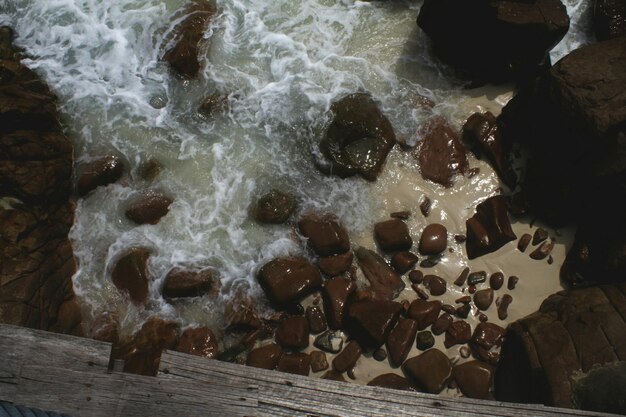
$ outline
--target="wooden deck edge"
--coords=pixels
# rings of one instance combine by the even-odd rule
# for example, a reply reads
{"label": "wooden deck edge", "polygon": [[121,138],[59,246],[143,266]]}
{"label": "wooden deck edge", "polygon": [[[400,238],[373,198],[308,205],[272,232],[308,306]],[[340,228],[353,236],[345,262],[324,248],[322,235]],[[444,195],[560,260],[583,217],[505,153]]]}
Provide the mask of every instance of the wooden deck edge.
{"label": "wooden deck edge", "polygon": [[504,403],[412,393],[311,378],[242,366],[175,352],[166,351],[162,356],[159,375],[155,378],[108,371],[111,344],[93,340],[0,324],[0,400],[69,414],[73,417],[178,415],[185,416],[360,416],[510,416],[514,417],[611,416],[606,414],[523,404]]}

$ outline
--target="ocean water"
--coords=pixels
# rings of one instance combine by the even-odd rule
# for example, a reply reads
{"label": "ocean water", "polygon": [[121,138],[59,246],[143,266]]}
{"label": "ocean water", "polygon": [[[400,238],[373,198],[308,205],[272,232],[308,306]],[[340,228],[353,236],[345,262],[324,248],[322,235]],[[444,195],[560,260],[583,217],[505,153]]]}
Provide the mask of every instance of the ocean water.
{"label": "ocean water", "polygon": [[[259,267],[276,256],[295,254],[307,255],[291,224],[275,226],[259,225],[249,218],[248,209],[253,200],[274,187],[293,193],[298,200],[298,213],[319,209],[336,213],[351,233],[352,242],[373,247],[371,236],[373,224],[388,217],[390,211],[410,209],[415,213],[424,194],[435,200],[431,220],[444,223],[452,233],[464,233],[464,223],[479,202],[496,193],[500,184],[486,163],[472,159],[470,164],[482,171],[472,179],[461,179],[449,190],[421,181],[414,159],[394,147],[381,177],[375,184],[358,178],[342,179],[323,175],[313,166],[318,144],[328,120],[331,101],[353,91],[370,91],[392,123],[398,138],[416,144],[419,126],[434,115],[445,116],[456,129],[473,111],[499,110],[511,96],[510,85],[467,90],[462,81],[455,79],[451,70],[433,58],[426,37],[414,23],[422,1],[282,0],[217,0],[218,14],[206,29],[202,52],[205,62],[197,80],[180,80],[160,61],[166,36],[175,24],[176,13],[188,3],[183,0],[0,0],[0,24],[12,26],[18,35],[17,43],[30,56],[24,62],[38,72],[58,95],[64,126],[74,145],[78,164],[109,152],[124,157],[128,170],[124,178],[79,200],[71,237],[79,267],[74,279],[75,290],[84,302],[87,320],[105,310],[117,310],[128,333],[153,313],[188,324],[206,324],[219,329],[222,304],[206,298],[170,305],[162,299],[158,290],[171,267],[199,268],[210,267],[219,272],[225,299],[233,288],[244,287],[263,304],[263,296],[254,276]],[[110,271],[119,255],[132,245],[150,248],[150,301],[145,308],[132,307],[110,282]],[[146,188],[161,189],[175,198],[169,213],[156,225],[135,226],[123,216],[126,203]],[[589,0],[565,0],[573,22],[570,32],[552,53],[553,61],[587,41]],[[229,95],[230,111],[208,119],[196,110],[205,97],[216,93]],[[141,180],[136,168],[151,158],[160,161],[165,169],[152,183]],[[460,245],[438,272],[452,274],[466,264]],[[415,239],[426,223],[416,215],[408,222]],[[491,270],[505,261],[488,258],[480,266]],[[415,105],[424,96],[437,104],[431,109]],[[541,287],[540,295],[558,288],[558,284]],[[544,274],[559,274],[555,265]],[[528,223],[519,223],[517,229],[529,228]],[[519,314],[533,309],[520,307]],[[526,263],[513,267],[524,270]]]}

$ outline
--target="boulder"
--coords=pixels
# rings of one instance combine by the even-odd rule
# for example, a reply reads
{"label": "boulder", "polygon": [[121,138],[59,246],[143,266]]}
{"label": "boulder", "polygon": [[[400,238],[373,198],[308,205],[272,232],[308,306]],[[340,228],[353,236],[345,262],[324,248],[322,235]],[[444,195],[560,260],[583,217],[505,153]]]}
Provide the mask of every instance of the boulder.
{"label": "boulder", "polygon": [[181,335],[175,349],[177,351],[194,355],[215,359],[219,356],[219,348],[217,339],[211,330],[206,327],[194,327],[185,329]]}
{"label": "boulder", "polygon": [[349,370],[353,368],[360,357],[362,353],[362,349],[358,342],[352,339],[346,346],[332,361],[333,369],[339,372],[344,372]]}
{"label": "boulder", "polygon": [[423,330],[437,321],[442,308],[442,303],[438,300],[428,301],[420,299],[415,299],[410,305],[407,315],[416,321],[418,330]]}
{"label": "boulder", "polygon": [[132,199],[125,212],[125,216],[130,220],[139,225],[146,224],[157,224],[163,216],[165,216],[169,211],[169,207],[172,203],[173,199],[160,191],[154,190],[149,190]]}
{"label": "boulder", "polygon": [[437,394],[442,391],[448,381],[450,380],[452,372],[452,364],[450,360],[444,353],[437,349],[431,349],[423,353],[404,362],[402,368],[404,372],[418,387],[421,391],[433,394]]}
{"label": "boulder", "polygon": [[79,167],[79,175],[77,189],[79,195],[84,196],[93,190],[100,186],[104,186],[115,182],[120,179],[124,172],[124,165],[120,157],[109,155],[94,160],[90,162],[83,164]]}
{"label": "boulder", "polygon": [[384,259],[374,252],[363,247],[359,247],[356,253],[358,263],[370,284],[376,298],[383,300],[390,300],[396,298],[404,288],[405,284],[394,270],[388,265]]}
{"label": "boulder", "polygon": [[277,224],[281,224],[286,222],[295,210],[296,206],[295,198],[289,194],[284,193],[278,190],[273,189],[268,193],[259,198],[253,206],[252,211],[254,219],[260,223]]}
{"label": "boulder", "polygon": [[124,253],[117,261],[111,273],[111,278],[113,283],[119,290],[128,294],[132,302],[137,305],[145,304],[148,294],[149,277],[147,264],[150,254],[149,250],[142,248],[131,248]]}
{"label": "boulder", "polygon": [[343,324],[344,318],[350,303],[357,288],[356,283],[348,278],[337,277],[326,282],[323,287],[322,294],[325,312],[330,328],[335,330],[340,329]]}
{"label": "boulder", "polygon": [[548,62],[547,53],[563,38],[569,27],[569,19],[565,6],[558,0],[480,0],[469,2],[462,0],[425,0],[421,8],[416,23],[430,37],[435,54],[443,61],[451,65],[463,75],[482,82],[501,82],[513,80],[527,80],[533,76]]}
{"label": "boulder", "polygon": [[196,297],[208,294],[214,297],[218,294],[221,286],[219,278],[213,276],[213,272],[209,269],[194,271],[176,267],[167,272],[161,292],[163,297],[167,299],[183,297]]}
{"label": "boulder", "polygon": [[626,34],[626,3],[622,0],[595,0],[593,3],[593,28],[597,39],[601,41],[614,38]]}
{"label": "boulder", "polygon": [[470,398],[485,399],[488,397],[492,385],[494,369],[493,366],[483,362],[474,360],[455,366],[452,371],[455,380],[463,395]]}
{"label": "boulder", "polygon": [[383,114],[376,103],[368,93],[353,93],[333,103],[331,107],[333,118],[320,145],[321,152],[329,161],[318,162],[318,166],[323,172],[345,178],[358,174],[367,180],[372,181],[376,180],[381,171],[387,155],[396,143],[394,131],[389,121]]}
{"label": "boulder", "polygon": [[366,384],[369,386],[376,386],[385,388],[392,389],[407,391],[417,391],[415,385],[405,378],[399,375],[392,373],[387,373],[378,376],[373,379]]}
{"label": "boulder", "polygon": [[296,316],[292,317],[288,317],[280,323],[276,332],[276,340],[278,344],[287,349],[293,349],[297,350],[306,348],[309,344],[309,327],[307,319],[303,316]]}
{"label": "boulder", "polygon": [[298,226],[300,233],[307,239],[307,245],[319,256],[326,257],[344,253],[350,250],[350,241],[347,231],[334,214],[326,213],[310,213],[303,216],[298,222]]}
{"label": "boulder", "polygon": [[393,328],[397,322],[402,310],[402,304],[396,302],[381,300],[365,300],[355,302],[351,304],[348,310],[348,322],[346,328],[351,335],[357,340],[362,347],[369,348],[377,348],[384,344]]}
{"label": "boulder", "polygon": [[413,151],[413,154],[417,161],[420,172],[423,178],[439,184],[447,188],[452,186],[454,175],[465,173],[468,167],[465,147],[457,134],[451,128],[445,120],[441,118],[434,118],[421,127],[419,135],[421,140]]}
{"label": "boulder", "polygon": [[308,376],[310,369],[311,358],[309,354],[300,352],[295,352],[291,353],[286,353],[281,356],[278,362],[276,370],[283,372],[300,375]]}
{"label": "boulder", "polygon": [[318,269],[304,258],[298,257],[284,257],[272,260],[263,266],[258,273],[257,278],[269,300],[279,306],[286,306],[300,300],[309,294],[321,287],[322,281],[321,275]]}
{"label": "boulder", "polygon": [[216,13],[216,7],[212,2],[205,0],[195,0],[192,4],[180,12],[185,16],[177,25],[169,35],[167,49],[164,54],[162,59],[168,63],[173,70],[180,75],[189,78],[195,78],[200,70],[200,59],[199,55],[201,44],[205,29],[210,21]]}
{"label": "boulder", "polygon": [[246,361],[246,365],[258,368],[273,370],[277,365],[283,353],[282,349],[275,342],[252,350],[249,354]]}
{"label": "boulder", "polygon": [[403,363],[412,347],[416,337],[417,331],[417,321],[410,319],[401,319],[396,326],[390,333],[386,344],[392,364],[399,366]]}
{"label": "boulder", "polygon": [[321,271],[325,274],[330,277],[334,277],[350,270],[353,262],[354,255],[352,251],[349,251],[342,254],[335,255],[327,257],[321,258],[319,262],[319,267]]}
{"label": "boulder", "polygon": [[471,259],[493,252],[499,249],[507,243],[517,238],[512,229],[507,210],[509,205],[505,197],[500,195],[489,198],[476,206],[476,214],[466,221],[467,232],[466,249],[468,258]]}
{"label": "boulder", "polygon": [[408,227],[404,221],[393,217],[392,219],[375,224],[374,231],[374,238],[381,249],[386,252],[406,251],[410,249],[413,243],[411,236],[410,238]]}

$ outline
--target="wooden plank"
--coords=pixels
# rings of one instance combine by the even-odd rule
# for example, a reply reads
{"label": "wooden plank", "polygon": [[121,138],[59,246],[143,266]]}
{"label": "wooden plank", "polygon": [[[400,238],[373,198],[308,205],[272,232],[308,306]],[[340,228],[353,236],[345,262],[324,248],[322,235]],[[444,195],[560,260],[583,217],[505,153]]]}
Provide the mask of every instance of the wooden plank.
{"label": "wooden plank", "polygon": [[77,417],[97,417],[184,416],[188,417],[213,416],[236,416],[255,415],[258,404],[256,400],[256,388],[239,384],[235,386],[220,382],[213,384],[198,384],[192,381],[174,381],[121,373],[102,373],[84,372],[46,366],[34,366],[26,365],[22,368],[20,382],[12,402],[44,409],[51,409]]}
{"label": "wooden plank", "polygon": [[200,382],[211,383],[218,380],[227,380],[234,383],[241,382],[259,385],[259,404],[262,411],[279,415],[363,415],[374,416],[403,415],[422,416],[433,415],[466,416],[509,416],[526,417],[530,415],[537,416],[605,416],[609,414],[593,413],[576,410],[552,408],[536,405],[517,404],[474,400],[466,398],[451,398],[419,393],[412,393],[311,378],[242,366],[196,357],[191,358],[187,355],[168,351],[162,355],[159,377],[181,380],[195,380]]}

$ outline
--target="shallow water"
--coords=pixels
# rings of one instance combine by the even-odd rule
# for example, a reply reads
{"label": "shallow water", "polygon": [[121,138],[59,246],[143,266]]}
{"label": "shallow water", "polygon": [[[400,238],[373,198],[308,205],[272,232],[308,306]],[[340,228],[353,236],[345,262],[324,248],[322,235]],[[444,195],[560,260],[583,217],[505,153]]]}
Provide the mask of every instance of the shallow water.
{"label": "shallow water", "polygon": [[[438,221],[446,225],[451,235],[464,232],[464,223],[479,202],[496,192],[500,184],[487,164],[471,159],[471,166],[481,167],[480,174],[470,179],[459,179],[455,187],[447,190],[421,180],[413,159],[396,148],[390,154],[383,175],[376,183],[323,176],[313,164],[332,100],[355,90],[369,91],[379,102],[399,138],[415,144],[419,126],[434,114],[446,116],[456,129],[473,111],[498,111],[511,96],[510,86],[466,90],[450,70],[431,57],[427,40],[415,24],[421,1],[367,2],[340,0],[218,0],[219,13],[207,30],[204,52],[207,63],[196,81],[176,79],[159,60],[166,34],[173,28],[175,12],[188,2],[181,0],[0,0],[0,23],[14,27],[18,35],[17,43],[33,58],[24,62],[39,72],[59,96],[65,127],[74,144],[78,163],[110,151],[124,157],[130,172],[120,183],[100,188],[78,203],[76,219],[71,235],[79,267],[74,279],[75,291],[84,300],[87,317],[108,309],[118,310],[126,333],[155,313],[180,320],[183,325],[196,323],[219,327],[220,307],[205,297],[174,306],[164,303],[158,290],[166,273],[175,265],[195,268],[212,267],[219,272],[224,289],[244,285],[263,300],[262,293],[254,277],[258,267],[276,256],[288,254],[311,255],[303,250],[290,225],[261,226],[248,219],[248,208],[253,199],[276,187],[293,193],[298,198],[298,213],[318,208],[336,213],[351,233],[352,242],[374,248],[371,233],[374,223],[388,217],[389,212],[408,209],[415,214],[408,223],[415,240],[426,223],[416,209],[424,194],[436,201],[429,222]],[[495,254],[468,263],[459,244],[434,271],[452,281],[464,265],[523,277],[509,317],[516,318],[534,311],[546,295],[558,289],[558,261],[563,259],[569,234],[564,232],[554,253],[557,263],[540,265],[524,256],[512,256],[515,241]],[[110,282],[109,272],[120,253],[132,246],[150,247],[151,297],[146,309],[129,306]],[[136,227],[123,216],[126,201],[147,187],[165,190],[175,198],[169,214],[158,224]],[[572,30],[552,54],[553,61],[584,42],[590,3],[586,0],[566,0],[572,16]],[[208,120],[196,112],[202,99],[214,93],[229,94],[230,112]],[[152,184],[140,179],[136,167],[153,157],[166,167]],[[437,103],[433,110],[415,105],[421,95]],[[514,224],[517,234],[529,230],[528,219]]]}

